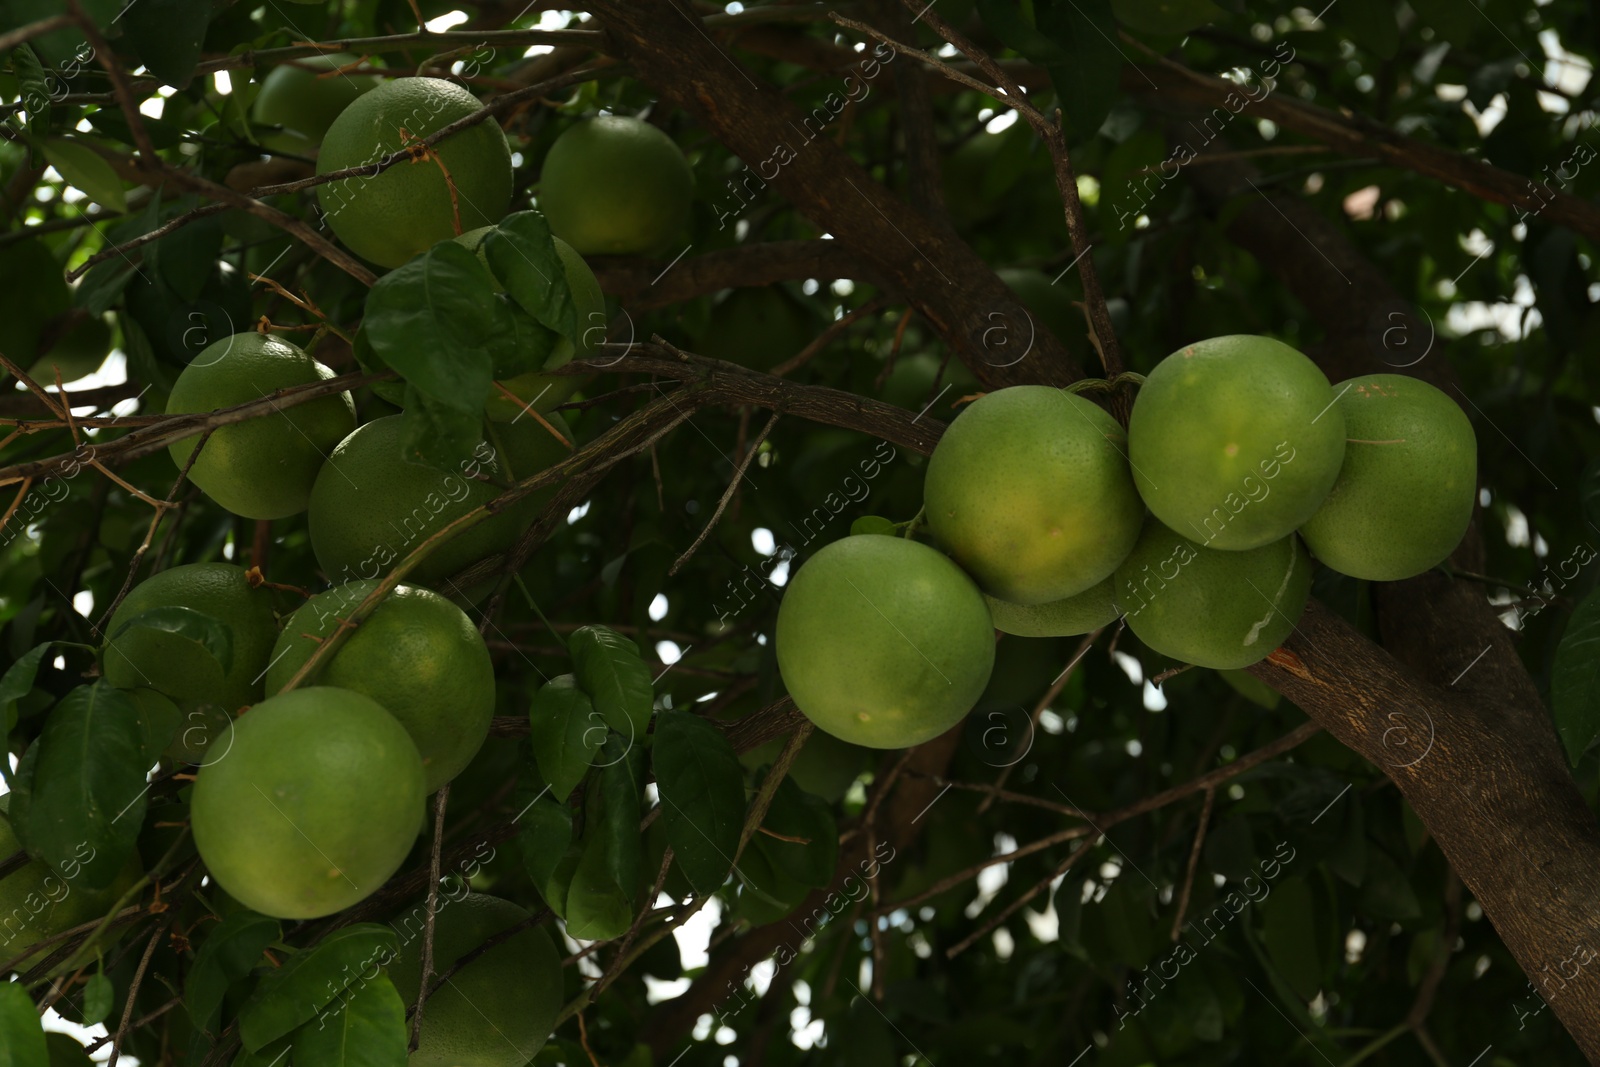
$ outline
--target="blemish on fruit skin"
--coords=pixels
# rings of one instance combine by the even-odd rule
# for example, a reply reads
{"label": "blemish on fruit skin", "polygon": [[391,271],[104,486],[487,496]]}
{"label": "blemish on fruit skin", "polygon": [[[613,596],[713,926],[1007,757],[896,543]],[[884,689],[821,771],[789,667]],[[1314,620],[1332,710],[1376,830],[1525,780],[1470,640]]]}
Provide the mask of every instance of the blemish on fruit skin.
{"label": "blemish on fruit skin", "polygon": [[1230,458],[1236,457],[1239,451],[1239,445],[1236,443],[1230,443],[1225,446],[1224,451],[1226,455]]}

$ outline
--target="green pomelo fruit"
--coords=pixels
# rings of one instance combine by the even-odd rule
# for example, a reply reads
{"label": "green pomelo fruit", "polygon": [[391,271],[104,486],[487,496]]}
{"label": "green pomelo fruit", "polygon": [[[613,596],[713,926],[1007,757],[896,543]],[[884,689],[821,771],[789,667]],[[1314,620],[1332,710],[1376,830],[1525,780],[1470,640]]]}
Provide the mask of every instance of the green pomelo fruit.
{"label": "green pomelo fruit", "polygon": [[[354,405],[348,393],[338,393],[214,429],[189,473],[190,480],[224,508],[245,518],[272,519],[296,514],[306,509],[311,489],[329,451],[355,428]],[[291,386],[308,384],[334,377],[333,372],[287,341],[250,331],[225,338],[207,347],[181,372],[168,399],[167,413],[204,412],[239,405]],[[197,434],[171,443],[168,453],[181,471],[201,439]]]}
{"label": "green pomelo fruit", "polygon": [[[120,689],[150,688],[176,701],[186,717],[181,731],[193,725],[208,705],[229,716],[262,697],[260,681],[278,632],[269,590],[251,586],[243,569],[227,563],[200,563],[173,567],[155,574],[131,589],[109,622],[102,660],[105,681]],[[217,620],[229,630],[233,660],[227,671],[198,640],[181,633],[128,624],[149,611],[182,607]]]}
{"label": "green pomelo fruit", "polygon": [[305,156],[315,156],[324,136],[340,114],[360,96],[381,84],[381,79],[371,74],[334,73],[359,62],[355,54],[339,52],[301,57],[287,61],[273,68],[264,79],[252,106],[251,116],[254,123],[271,128],[260,135],[259,143],[271,150]]}
{"label": "green pomelo fruit", "polygon": [[313,919],[348,908],[376,891],[401,865],[419,831],[423,807],[423,766],[414,743],[399,722],[372,699],[349,690],[312,686],[267,698],[237,721],[230,746],[216,748],[199,771],[193,790],[191,823],[196,846],[211,875],[226,892],[251,909],[281,919]]}
{"label": "green pomelo fruit", "polygon": [[1089,589],[1064,599],[1032,605],[1020,605],[985,595],[995,628],[1005,633],[1023,637],[1048,637],[1086,634],[1112,623],[1120,614],[1115,603],[1112,578],[1107,578]]}
{"label": "green pomelo fruit", "polygon": [[928,463],[925,488],[928,526],[934,537],[989,595],[1023,605],[1048,603],[1088,590],[1108,577],[1136,542],[1145,511],[1128,471],[1123,429],[1091,401],[1046,386],[1016,386],[985,395],[960,413],[941,438]]}
{"label": "green pomelo fruit", "polygon": [[574,125],[555,140],[544,159],[537,200],[555,235],[570,243],[580,254],[649,254],[661,251],[682,234],[687,225],[694,189],[692,172],[680,149],[665,133],[643,121],[625,116],[602,116]]}
{"label": "green pomelo fruit", "polygon": [[907,539],[877,535],[851,536],[825,546],[799,569],[787,586],[776,624],[776,651],[782,678],[797,706],[822,730],[842,740],[872,748],[906,748],[944,733],[966,715],[987,684],[994,659],[994,632],[980,592],[959,567],[934,549]]}
{"label": "green pomelo fruit", "polygon": [[[580,376],[548,374],[544,372],[562,366],[576,358],[589,358],[606,336],[607,317],[604,297],[593,271],[571,245],[559,238],[552,240],[563,265],[574,308],[581,347],[577,348],[566,338],[560,338],[545,363],[544,370],[528,372],[499,382],[518,399],[507,397],[497,389],[492,392],[485,409],[490,419],[503,422],[517,421],[526,416],[528,406],[538,413],[546,413],[565,402],[582,382]],[[481,247],[484,238],[492,227],[484,227],[456,237],[458,242],[476,251],[487,268],[488,264]]]}
{"label": "green pomelo fruit", "polygon": [[1284,538],[1311,517],[1321,505],[1336,479],[1345,451],[1344,418],[1325,376],[1306,356],[1273,338],[1232,334],[1189,345],[1158,363],[1140,390],[1130,418],[1128,455],[1140,493],[1158,520],[1184,536],[1214,549],[1237,550],[1256,548]]}
{"label": "green pomelo fruit", "polygon": [[[533,926],[519,931],[461,968],[426,1000],[418,1050],[410,1055],[409,1067],[523,1067],[543,1048],[564,1002],[561,960],[547,933]],[[460,959],[494,937],[529,919],[529,912],[509,901],[473,892],[461,897],[441,897],[435,919],[433,962],[435,976],[448,970]],[[425,906],[420,905],[392,924],[401,931],[402,948],[388,971],[405,1005],[415,1004],[420,988]]]}
{"label": "green pomelo fruit", "polygon": [[1017,296],[1031,314],[1035,327],[1047,330],[1072,352],[1084,349],[1087,325],[1083,311],[1073,304],[1073,294],[1061,285],[1052,283],[1052,277],[1040,271],[1022,268],[1001,268],[995,272]]}
{"label": "green pomelo fruit", "polygon": [[1152,518],[1131,555],[1115,572],[1116,601],[1133,632],[1150,648],[1180,661],[1217,669],[1242,668],[1262,660],[1289,636],[1309,600],[1311,572],[1309,557],[1294,535],[1250,550],[1220,551],[1191,542]]}
{"label": "green pomelo fruit", "polygon": [[[451,135],[431,149],[438,157],[402,161],[374,176],[359,175],[317,186],[318,201],[336,235],[357,254],[382,267],[397,267],[438,241],[497,221],[506,214],[514,187],[509,144],[493,117]],[[446,80],[423,77],[408,77],[389,81],[356,99],[334,120],[325,137],[318,160],[318,174],[372,164],[480,109],[480,101],[464,88]],[[456,194],[452,205],[451,183]]]}
{"label": "green pomelo fruit", "polygon": [[1391,582],[1421,574],[1446,559],[1461,541],[1470,522],[1476,491],[1476,440],[1469,418],[1447,394],[1418,379],[1396,374],[1374,374],[1340,383],[1337,408],[1343,412],[1347,439],[1343,466],[1322,508],[1301,527],[1301,535],[1314,556],[1333,569],[1356,578]]}
{"label": "green pomelo fruit", "polygon": [[[135,851],[109,887],[95,890],[79,881],[80,865],[94,856],[92,847],[86,844],[78,850],[82,858],[59,871],[40,859],[33,859],[0,880],[0,961],[8,961],[22,954],[29,946],[79,925],[104,917],[116,901],[141,877],[143,867]],[[0,817],[0,858],[11,856],[21,848],[6,814]],[[56,944],[32,953],[15,965],[13,970],[24,973],[62,945]],[[65,972],[66,958],[48,973],[54,977]],[[0,814],[8,811],[10,797],[0,797]],[[92,965],[93,954],[85,956]]]}
{"label": "green pomelo fruit", "polygon": [[[456,470],[410,462],[402,455],[407,431],[402,416],[388,416],[363,425],[337,445],[315,481],[307,518],[313,550],[324,573],[335,583],[378,577],[456,518],[495,498],[503,491],[481,475],[502,483],[531,475],[569,454],[542,426],[527,421],[497,426],[491,440],[481,443],[475,456],[461,462]],[[481,522],[441,544],[407,576],[417,584],[434,586],[488,555],[506,551],[558,487],[552,486]],[[461,591],[445,588],[444,593],[454,595]]]}
{"label": "green pomelo fruit", "polygon": [[[485,641],[463,611],[444,597],[422,587],[398,584],[308,681],[347,689],[371,697],[399,720],[416,744],[425,766],[425,793],[432,793],[465,769],[486,739],[495,704],[494,668]],[[275,647],[266,679],[267,693],[278,693],[320,645],[378,586],[377,580],[363,580],[338,586],[311,598],[288,619]]]}
{"label": "green pomelo fruit", "polygon": [[816,317],[780,284],[761,287],[735,289],[712,310],[708,325],[699,342],[698,352],[702,355],[766,371],[799,354],[818,334]]}

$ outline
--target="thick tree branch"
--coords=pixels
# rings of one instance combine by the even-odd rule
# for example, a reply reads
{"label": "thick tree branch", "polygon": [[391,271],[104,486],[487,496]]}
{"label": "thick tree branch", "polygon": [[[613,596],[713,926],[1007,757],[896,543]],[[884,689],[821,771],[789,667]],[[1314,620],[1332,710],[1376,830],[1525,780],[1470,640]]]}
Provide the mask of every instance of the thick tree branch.
{"label": "thick tree branch", "polygon": [[861,256],[886,285],[914,305],[987,386],[996,387],[1030,381],[1065,385],[1083,375],[1058,340],[1042,331],[1024,356],[1017,351],[1032,332],[1024,309],[998,277],[953,231],[937,225],[883,188],[824,132],[877,76],[892,51],[866,55],[821,107],[803,114],[778,91],[762,83],[708,36],[697,15],[670,0],[604,0],[590,6],[606,26],[610,50],[629,61],[644,80],[692,115],[747,163],[718,209],[727,225],[742,211],[746,200],[770,186],[813,222]]}
{"label": "thick tree branch", "polygon": [[1193,70],[1163,57],[1150,55],[1147,64],[1124,72],[1123,89],[1144,97],[1153,106],[1194,105],[1228,117],[1243,109],[1253,118],[1270,120],[1279,127],[1312,138],[1345,155],[1377,160],[1436,180],[1487,201],[1510,206],[1568,228],[1593,240],[1600,240],[1600,206],[1539,181],[1497,167],[1480,158],[1401,134],[1359,113],[1329,110],[1280,92],[1246,96],[1245,86]]}
{"label": "thick tree branch", "polygon": [[769,285],[781,281],[813,278],[823,282],[846,278],[884,287],[880,277],[864,259],[842,241],[817,239],[776,241],[746,245],[684,258],[674,264],[634,257],[595,257],[589,261],[604,292],[617,296],[631,311],[651,310],[729,288]]}

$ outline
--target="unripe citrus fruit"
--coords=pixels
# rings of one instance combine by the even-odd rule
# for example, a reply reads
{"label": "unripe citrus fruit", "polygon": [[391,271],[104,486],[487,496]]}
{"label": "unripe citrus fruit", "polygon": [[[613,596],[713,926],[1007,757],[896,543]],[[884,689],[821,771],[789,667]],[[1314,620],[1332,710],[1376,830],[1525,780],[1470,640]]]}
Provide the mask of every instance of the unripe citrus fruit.
{"label": "unripe citrus fruit", "polygon": [[[315,684],[342,687],[373,698],[400,721],[416,744],[424,763],[426,792],[431,794],[465,768],[485,740],[494,708],[494,671],[486,644],[467,616],[454,603],[425,588],[400,584],[384,599],[309,680]],[[292,678],[320,644],[380,584],[374,579],[341,584],[310,599],[288,619],[275,647],[266,679],[266,691],[275,694]]]}
{"label": "unripe citrus fruit", "polygon": [[[523,1067],[543,1048],[564,1001],[562,966],[549,936],[541,929],[529,926],[488,950],[453,974],[425,1003],[418,1050],[410,1055],[409,1067]],[[441,897],[435,919],[433,959],[435,978],[490,939],[529,919],[529,912],[509,901],[473,892],[462,897]],[[394,924],[403,932],[400,952],[388,970],[404,1004],[414,1004],[419,994],[425,908],[419,904]]]}
{"label": "unripe citrus fruit", "polygon": [[[103,657],[104,677],[109,684],[122,689],[151,688],[178,702],[181,709],[211,704],[231,714],[261,698],[261,678],[278,631],[269,590],[251,586],[243,569],[227,563],[201,563],[178,566],[159,572],[134,587],[112,615]],[[128,624],[145,613],[164,608],[186,608],[217,620],[229,629],[233,662],[226,671],[199,641],[181,633]]]}
{"label": "unripe citrus fruit", "polygon": [[735,289],[712,310],[708,325],[699,342],[699,354],[762,370],[768,370],[798,354],[813,340],[818,332],[815,316],[789,292],[778,285]]}
{"label": "unripe citrus fruit", "polygon": [[1138,537],[1145,510],[1128,472],[1124,431],[1106,412],[1087,400],[1049,386],[1016,386],[989,393],[962,411],[942,436],[928,463],[925,487],[928,526],[935,539],[992,596],[1024,605],[1047,603],[1077,594],[1103,581],[1127,555]]}
{"label": "unripe citrus fruit", "polygon": [[1282,539],[1310,518],[1321,505],[1337,476],[1345,447],[1344,419],[1324,374],[1302,353],[1272,338],[1231,334],[1192,344],[1161,360],[1139,391],[1128,426],[1129,456],[1140,494],[1161,523],[1212,549],[1238,550],[1254,548]]}
{"label": "unripe citrus fruit", "polygon": [[[519,399],[513,400],[495,388],[486,404],[486,412],[492,420],[507,422],[516,421],[526,416],[526,407],[544,414],[565,402],[577,388],[581,380],[577,375],[551,375],[543,371],[563,366],[575,358],[588,358],[605,338],[607,319],[604,297],[593,271],[571,245],[559,238],[553,238],[555,249],[562,263],[574,308],[581,351],[565,338],[560,338],[546,360],[544,370],[529,372],[498,382]],[[482,249],[482,241],[492,227],[483,227],[455,238],[458,242],[478,252],[486,267],[488,263]]]}
{"label": "unripe citrus fruit", "polygon": [[1087,634],[1113,622],[1120,614],[1115,603],[1112,578],[1108,578],[1087,590],[1063,599],[1032,605],[1021,605],[984,595],[995,627],[1003,633],[1032,638]]}
{"label": "unripe citrus fruit", "polygon": [[[484,476],[503,483],[532,474],[569,454],[543,427],[528,420],[496,428],[494,439],[480,443],[475,454],[452,470],[409,461],[401,455],[407,433],[401,416],[388,416],[363,425],[336,446],[315,481],[307,516],[312,547],[323,572],[335,583],[382,576],[396,562],[455,519],[498,496],[502,490]],[[441,544],[407,576],[418,584],[435,585],[484,557],[507,550],[557,487],[552,486],[481,522]]]}
{"label": "unripe citrus fruit", "polygon": [[356,55],[340,52],[301,57],[287,61],[272,69],[263,80],[252,107],[251,117],[256,124],[272,128],[259,135],[259,143],[272,150],[306,156],[316,155],[324,136],[339,114],[360,96],[378,86],[381,80],[375,75],[345,73],[341,69],[360,62]]}
{"label": "unripe citrus fruit", "polygon": [[[338,393],[239,422],[216,427],[189,473],[190,480],[225,509],[247,518],[269,519],[295,515],[306,508],[312,485],[329,451],[355,427],[354,405],[348,393]],[[333,372],[287,341],[252,331],[222,339],[202,350],[180,374],[169,397],[166,413],[205,412],[256,400],[280,389],[333,378]],[[178,440],[168,447],[175,464],[182,470],[200,441],[198,434]]]}
{"label": "unripe citrus fruit", "polygon": [[378,889],[403,862],[420,828],[424,797],[422,760],[404,727],[375,701],[358,693],[331,687],[309,687],[267,698],[237,721],[230,746],[216,748],[198,773],[191,802],[191,823],[196,845],[212,877],[234,898],[262,914],[285,919],[317,918],[348,908]]}
{"label": "unripe citrus fruit", "polygon": [[1350,379],[1337,387],[1348,439],[1342,469],[1322,508],[1301,528],[1301,535],[1314,555],[1331,568],[1356,578],[1391,582],[1420,574],[1446,559],[1460,542],[1471,519],[1476,487],[1476,440],[1469,418],[1450,397],[1430,384],[1405,375],[1377,374]]}
{"label": "unripe citrus fruit", "polygon": [[1289,636],[1309,600],[1311,570],[1309,558],[1297,538],[1292,536],[1250,550],[1222,551],[1191,542],[1152,518],[1131,555],[1115,572],[1116,601],[1130,628],[1151,649],[1184,662],[1217,669],[1246,667],[1264,658]]}
{"label": "unripe citrus fruit", "polygon": [[602,116],[574,125],[555,140],[544,159],[537,201],[553,231],[581,254],[646,254],[659,251],[682,233],[688,222],[694,186],[691,170],[679,147],[662,131],[638,119],[621,116]]}
{"label": "unripe citrus fruit", "polygon": [[[35,858],[0,880],[0,961],[13,959],[33,944],[84,923],[102,918],[141,875],[142,867],[137,852],[133,853],[113,883],[104,889],[90,889],[77,878],[82,864],[94,856],[93,848],[86,843],[78,849],[81,858],[58,870]],[[11,827],[8,815],[0,816],[0,856],[11,856],[21,847]],[[15,966],[16,972],[25,972],[61,945],[56,944],[32,954]],[[0,814],[8,811],[10,796],[0,797]],[[65,958],[51,974],[64,973]]]}
{"label": "unripe citrus fruit", "polygon": [[[358,175],[317,186],[318,200],[334,233],[357,254],[383,267],[397,267],[436,242],[496,221],[506,213],[514,187],[509,145],[498,123],[491,117],[455,133],[428,150],[435,158],[418,158],[397,163],[375,176]],[[318,160],[319,175],[375,163],[480,109],[480,101],[463,87],[438,78],[408,77],[389,81],[358,98],[340,113],[327,132]],[[452,207],[451,183],[456,191]]]}
{"label": "unripe citrus fruit", "polygon": [[776,623],[776,652],[783,680],[798,708],[822,730],[843,740],[873,748],[906,748],[943,733],[965,716],[987,684],[994,660],[994,636],[987,608],[977,587],[951,560],[929,546],[901,538],[878,535],[850,536],[821,548],[788,583]]}

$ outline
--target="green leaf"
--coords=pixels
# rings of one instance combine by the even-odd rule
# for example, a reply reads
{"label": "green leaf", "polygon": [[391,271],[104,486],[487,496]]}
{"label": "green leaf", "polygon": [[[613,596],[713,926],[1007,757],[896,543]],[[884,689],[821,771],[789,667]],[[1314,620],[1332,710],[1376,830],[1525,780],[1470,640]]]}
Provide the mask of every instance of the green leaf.
{"label": "green leaf", "polygon": [[165,84],[177,89],[187,88],[201,56],[203,39],[212,13],[212,0],[141,0],[130,5],[118,21],[146,67]]}
{"label": "green leaf", "polygon": [[[31,45],[25,43],[10,52],[11,67],[18,80],[19,101],[29,114],[29,129],[35,138],[44,138],[50,127],[52,92],[51,79]],[[30,152],[30,158],[36,163],[38,154],[36,150]],[[32,21],[24,17],[17,19],[17,25]]]}
{"label": "green leaf", "polygon": [[44,1034],[39,1016],[22,983],[6,981],[0,983],[0,1067],[48,1067],[48,1056]]}
{"label": "green leaf", "polygon": [[290,957],[281,967],[265,976],[239,1013],[239,1030],[245,1049],[255,1052],[312,1019],[340,993],[357,980],[371,981],[366,973],[386,965],[398,954],[398,942],[394,930],[382,924],[362,923],[340,928],[321,942]]}
{"label": "green leaf", "polygon": [[[541,326],[571,342],[575,348],[579,347],[579,326],[564,266],[558,254],[544,216],[535,210],[512,213],[485,234],[482,249],[492,271],[514,301]],[[549,347],[554,348],[555,339],[552,335]]]}
{"label": "green leaf", "polygon": [[1113,0],[1113,9],[1118,22],[1137,32],[1166,35],[1182,35],[1226,14],[1210,0]]}
{"label": "green leaf", "polygon": [[169,633],[186,638],[199,644],[218,662],[224,673],[231,670],[233,649],[231,629],[219,619],[188,607],[172,605],[144,611],[127,620],[109,637],[108,642],[114,641],[129,629],[140,627]]}
{"label": "green leaf", "polygon": [[601,625],[589,625],[576,630],[568,643],[579,687],[590,696],[596,709],[611,728],[631,741],[643,737],[648,727],[653,705],[653,685],[650,673],[634,643],[615,631]]}
{"label": "green leaf", "polygon": [[552,798],[558,803],[568,797],[587,771],[594,757],[606,740],[608,731],[604,721],[587,695],[577,687],[576,678],[570,674],[557,677],[537,690],[530,704],[530,737],[533,755],[541,775],[549,785]]}
{"label": "green leaf", "polygon": [[408,381],[403,386],[401,420],[406,433],[402,445],[405,457],[410,461],[443,468],[453,468],[470,458],[483,438],[483,412],[479,410],[460,410],[423,393]]}
{"label": "green leaf", "polygon": [[631,925],[633,894],[639,881],[642,846],[640,822],[642,749],[623,749],[621,738],[611,738],[605,753],[613,761],[592,777],[586,804],[586,822],[583,851],[567,895],[567,934],[578,940],[603,940],[622,936]]}
{"label": "green leaf", "polygon": [[1359,910],[1376,918],[1401,922],[1415,918],[1421,914],[1420,902],[1409,878],[1386,852],[1376,846],[1367,850],[1365,878],[1362,886]]}
{"label": "green leaf", "polygon": [[976,0],[976,7],[986,27],[1005,44],[1035,62],[1048,64],[1062,61],[1067,56],[1060,47],[1040,31],[1033,16],[1033,4],[1028,4],[1026,10],[1014,0]]}
{"label": "green leaf", "polygon": [[1353,41],[1365,47],[1380,59],[1393,59],[1398,52],[1399,32],[1395,6],[1386,0],[1349,0],[1338,9],[1337,22]]}
{"label": "green leaf", "polygon": [[1047,64],[1064,116],[1066,134],[1070,140],[1086,140],[1095,135],[1121,93],[1119,80],[1124,58],[1116,46],[1118,29],[1110,8],[1110,0],[1070,0],[1039,13],[1039,28],[1066,53],[1065,60]]}
{"label": "green leaf", "polygon": [[874,515],[867,515],[853,520],[850,529],[851,536],[870,534],[893,536],[899,532],[897,526],[886,518]]}
{"label": "green leaf", "polygon": [[573,851],[573,818],[569,808],[546,797],[532,802],[520,819],[519,842],[524,867],[542,897],[557,915],[565,918],[568,888],[578,857]]}
{"label": "green leaf", "polygon": [[358,983],[334,1008],[300,1029],[293,1038],[293,1067],[405,1067],[408,1057],[407,1049],[408,1035],[404,1005],[399,994],[387,976],[381,973],[375,978]]}
{"label": "green leaf", "polygon": [[1589,462],[1580,480],[1579,497],[1584,517],[1591,523],[1600,525],[1600,458]]}
{"label": "green leaf", "polygon": [[277,920],[249,911],[238,911],[227,916],[200,945],[185,983],[184,1004],[194,1026],[198,1029],[215,1033],[224,997],[230,984],[247,975],[261,960],[265,949],[281,937],[281,928]]}
{"label": "green leaf", "polygon": [[801,884],[816,888],[827,886],[832,881],[838,857],[838,837],[837,824],[827,803],[820,798],[803,790],[789,777],[776,788],[762,827],[772,833],[758,833],[753,840],[777,872]]}
{"label": "green leaf", "polygon": [[217,259],[222,249],[224,235],[221,219],[209,216],[196,221],[156,241],[155,264],[157,273],[170,289],[185,301],[192,302],[200,299],[216,268]]}
{"label": "green leaf", "polygon": [[1551,682],[1552,711],[1556,727],[1571,763],[1575,765],[1600,734],[1600,591],[1584,597],[1573,613],[1555,653]]}
{"label": "green leaf", "polygon": [[14,724],[15,706],[17,701],[28,694],[33,688],[39,667],[51,643],[47,642],[35,646],[16,660],[0,679],[0,714],[4,715],[8,724]]}
{"label": "green leaf", "polygon": [[1308,881],[1292,877],[1277,884],[1260,906],[1263,914],[1262,940],[1275,967],[1299,996],[1306,1001],[1313,1000],[1321,986],[1322,964],[1316,931],[1314,902]]}
{"label": "green leaf", "polygon": [[1410,0],[1410,5],[1418,17],[1418,25],[1432,28],[1438,36],[1459,49],[1472,40],[1487,18],[1481,12],[1472,10],[1479,6],[1477,0],[1461,3],[1456,0]]}
{"label": "green leaf", "polygon": [[700,896],[712,893],[727,879],[737,849],[746,809],[742,767],[733,748],[722,731],[696,715],[681,711],[664,711],[657,720],[652,747],[652,763],[659,792],[668,842],[689,883]]}
{"label": "green leaf", "polygon": [[511,305],[495,293],[496,281],[476,254],[452,240],[444,240],[378,280],[367,298],[364,325],[373,353],[424,395],[460,412],[481,413],[490,393],[497,365],[506,359],[516,362],[518,338],[530,332],[516,322]]}
{"label": "green leaf", "polygon": [[87,979],[82,996],[82,1010],[84,1025],[91,1025],[101,1022],[109,1016],[114,1001],[114,990],[111,980],[103,973],[96,973]]}
{"label": "green leaf", "polygon": [[27,805],[27,839],[36,853],[60,871],[76,870],[87,888],[101,889],[111,885],[131,854],[144,816],[147,765],[143,760],[143,732],[134,707],[127,694],[101,682],[73,689],[51,712],[34,747],[38,753],[31,777],[31,796]]}
{"label": "green leaf", "polygon": [[290,1067],[291,1038],[285,1037],[268,1044],[257,1051],[243,1048],[231,1062],[231,1067]]}
{"label": "green leaf", "polygon": [[1275,708],[1281,699],[1281,695],[1246,669],[1221,669],[1216,672],[1231,688],[1250,701],[1268,710]]}
{"label": "green leaf", "polygon": [[126,211],[126,196],[122,181],[107,161],[83,143],[81,138],[72,139],[56,137],[47,140],[43,148],[44,155],[66,181],[106,209],[120,213]]}
{"label": "green leaf", "polygon": [[49,1067],[96,1067],[95,1063],[78,1040],[67,1034],[58,1032],[50,1032],[45,1034],[48,1053]]}

